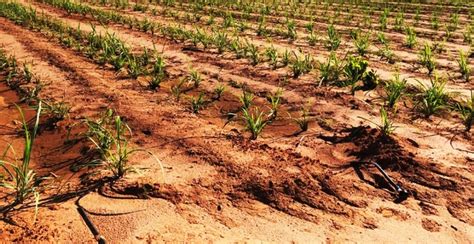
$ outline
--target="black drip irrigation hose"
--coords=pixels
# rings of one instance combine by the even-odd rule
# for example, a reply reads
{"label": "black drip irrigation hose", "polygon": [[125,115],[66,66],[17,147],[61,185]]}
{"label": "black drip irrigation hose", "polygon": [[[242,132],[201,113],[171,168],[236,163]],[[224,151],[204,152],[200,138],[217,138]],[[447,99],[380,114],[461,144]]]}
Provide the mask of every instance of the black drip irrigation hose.
{"label": "black drip irrigation hose", "polygon": [[92,233],[99,244],[105,244],[107,243],[104,237],[101,235],[100,234],[98,230],[91,220],[89,218],[83,207],[79,206],[78,205],[77,209],[79,213]]}
{"label": "black drip irrigation hose", "polygon": [[369,162],[371,163],[379,170],[391,187],[397,192],[398,196],[398,201],[403,201],[407,199],[409,195],[408,191],[400,186],[401,185],[396,184],[388,175],[382,168],[380,165],[375,162]]}

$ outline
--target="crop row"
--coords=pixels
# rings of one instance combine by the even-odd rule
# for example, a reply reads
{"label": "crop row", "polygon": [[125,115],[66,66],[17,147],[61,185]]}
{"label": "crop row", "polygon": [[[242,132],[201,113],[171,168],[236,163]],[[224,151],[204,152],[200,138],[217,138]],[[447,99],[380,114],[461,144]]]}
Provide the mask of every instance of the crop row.
{"label": "crop row", "polygon": [[[0,48],[0,75],[9,87],[17,92],[23,104],[32,107],[36,112],[32,127],[27,120],[22,108],[17,105],[21,120],[21,128],[18,128],[18,134],[23,136],[24,140],[23,147],[23,155],[19,157],[15,156],[15,151],[20,151],[9,143],[0,158],[0,189],[10,191],[13,198],[11,202],[0,209],[4,214],[19,208],[24,204],[29,204],[30,199],[35,207],[35,214],[32,222],[36,222],[38,208],[42,201],[40,194],[48,189],[49,184],[52,184],[47,176],[39,175],[32,165],[32,153],[39,130],[45,126],[56,128],[56,123],[67,118],[70,110],[68,105],[63,102],[53,102],[40,98],[41,89],[37,89],[39,85],[43,86],[48,84],[38,78],[31,70],[31,64],[25,64],[19,66],[15,56],[7,56],[4,51]],[[128,144],[132,136],[130,127],[117,115],[112,110],[108,110],[97,119],[86,118],[72,125],[86,128],[75,140],[89,142],[91,146],[91,154],[99,156],[78,167],[91,167],[105,169],[112,173],[112,180],[118,179],[130,172],[135,172],[139,170],[129,164],[130,158],[133,154],[144,153],[153,158],[160,166],[163,172],[161,161],[151,152],[140,148],[135,148]],[[4,198],[5,202],[10,199]]]}
{"label": "crop row", "polygon": [[[390,9],[385,9],[374,23],[374,13],[366,11],[360,19],[349,11],[349,15],[334,14],[334,16],[329,16],[327,12],[317,13],[301,16],[291,16],[287,13],[277,15],[286,17],[277,17],[266,14],[266,11],[260,11],[256,14],[237,12],[220,8],[205,8],[202,3],[197,3],[178,8],[182,13],[176,11],[167,7],[154,7],[154,5],[144,5],[137,3],[132,6],[121,6],[115,3],[111,6],[118,8],[130,8],[136,11],[144,12],[148,11],[155,15],[161,13],[161,15],[172,17],[176,20],[181,22],[204,23],[211,25],[215,23],[215,17],[222,18],[222,25],[227,28],[232,26],[241,33],[248,29],[253,29],[259,35],[268,35],[279,36],[293,40],[298,36],[298,28],[303,28],[309,31],[307,34],[312,36],[307,39],[314,39],[318,34],[314,32],[314,27],[323,23],[361,28],[368,30],[374,30],[378,28],[378,32],[386,32],[390,29],[396,32],[404,33],[407,28],[415,30],[420,26],[421,15],[417,15],[413,16],[413,21],[407,21],[403,12],[397,13],[390,21],[390,16],[394,15]],[[436,31],[428,32],[424,29],[419,29],[423,34],[430,38],[434,36],[438,37],[438,30],[444,29],[444,41],[450,41],[454,38],[463,38],[465,43],[469,44],[472,43],[472,33],[474,28],[470,25],[461,24],[460,14],[452,13],[448,19],[440,19],[437,13],[434,13],[431,19],[431,24],[422,26],[434,29]],[[462,33],[462,35],[456,32],[460,26],[466,26]],[[192,14],[182,10],[193,8]],[[255,23],[249,25],[250,21]],[[443,27],[442,23],[446,23]]]}
{"label": "crop row", "polygon": [[[125,62],[131,78],[135,78],[141,73],[134,71],[139,61],[142,65],[149,62],[149,56],[146,51],[138,58],[132,55],[131,57],[127,56],[130,53],[123,42],[113,36],[108,34],[104,37],[98,35],[94,32],[87,34],[80,31],[63,25],[44,17],[40,18],[35,15],[33,10],[27,10],[14,4],[8,4],[14,8],[9,13],[16,16],[8,16],[22,23],[27,22],[46,26],[59,32],[63,43],[69,45],[70,39],[64,37],[62,33],[68,33],[77,40],[85,41],[88,45],[78,47],[77,49],[87,53],[98,51],[101,53],[97,55],[88,55],[92,58],[96,57],[100,64],[104,60],[112,64],[117,64],[116,59],[121,59],[123,53]],[[317,65],[320,72],[320,83],[331,84],[342,86],[349,86],[352,94],[359,89],[367,90],[374,89],[378,82],[378,79],[375,73],[367,69],[368,63],[363,58],[349,55],[346,59],[340,61],[334,53],[327,61]],[[306,55],[301,58],[297,56],[294,59],[286,58],[284,54],[280,62],[287,65],[291,63],[292,76],[296,78],[302,74],[307,73],[313,69],[316,65],[310,56]],[[420,56],[423,64],[428,68],[430,74],[433,73],[434,67],[431,56],[429,46],[425,46],[424,54]],[[253,64],[258,63],[260,54],[252,44],[245,48],[243,48],[244,56],[249,56]],[[225,51],[228,44],[225,36],[217,35],[217,38],[212,39],[220,52]],[[158,67],[155,72],[151,70],[151,73],[158,76],[160,80],[164,78],[165,73],[162,60],[151,66]],[[280,60],[274,49],[267,49],[265,52],[271,62],[272,60],[278,64]],[[432,88],[439,84],[443,84],[443,92],[445,83],[436,81],[439,78],[432,78]],[[422,109],[429,115],[433,114],[438,109]],[[27,19],[21,20],[17,16],[23,16]],[[154,81],[150,85],[155,88],[159,85],[153,85]],[[180,34],[187,34],[185,31],[181,30]],[[129,62],[130,60],[142,60],[138,61]],[[116,69],[122,67],[114,65]],[[359,82],[364,83],[359,86]],[[109,47],[111,51],[107,51]]]}
{"label": "crop row", "polygon": [[[367,90],[374,89],[379,82],[377,75],[372,71],[368,70],[368,62],[361,57],[349,55],[341,61],[335,54],[331,54],[326,62],[315,62],[308,54],[302,57],[296,56],[293,59],[285,58],[285,53],[280,60],[275,49],[266,49],[264,55],[268,56],[268,61],[275,64],[282,63],[290,66],[292,71],[292,75],[296,78],[302,74],[310,72],[313,68],[318,67],[320,74],[320,79],[319,84],[332,84],[340,86],[349,86],[352,94],[358,90]],[[61,33],[70,32],[80,40],[86,41],[87,46],[76,49],[85,51],[87,53],[91,50],[102,50],[102,55],[108,53],[104,47],[112,47],[111,56],[105,59],[112,63],[114,59],[120,56],[119,54],[123,52],[125,45],[123,42],[110,35],[106,35],[104,38],[94,32],[87,34],[75,29],[64,26],[55,28]],[[431,75],[435,68],[433,64],[430,47],[426,45],[420,56],[420,60],[427,68]],[[257,63],[261,54],[251,43],[248,47],[243,48],[243,56],[249,57],[254,65]],[[212,44],[216,46],[219,52],[227,51],[228,39],[217,34],[217,38],[212,38]],[[437,75],[431,77],[432,85],[421,90],[426,90],[433,88],[442,87],[442,94],[446,93],[445,88],[446,82],[441,80]],[[429,107],[437,105],[427,102],[429,108],[425,109],[416,109],[429,116],[437,112],[438,108],[434,109]],[[10,11],[10,13],[24,13],[27,19],[32,19],[37,20],[38,17],[27,17],[34,16],[34,11],[23,9],[25,11]],[[156,73],[150,72],[153,74],[159,74],[160,79],[164,78],[165,73],[162,60],[155,63],[154,67],[158,63],[159,68]],[[38,24],[44,23],[44,21],[56,23],[54,26],[62,26],[62,25],[48,18],[43,17],[41,21],[37,21],[27,22]],[[133,60],[142,60],[141,62],[149,62],[149,59],[139,58],[134,57]],[[190,34],[181,29],[180,34],[184,36]],[[193,103],[198,104],[202,99],[196,98]],[[132,78],[136,78],[135,73],[128,71]],[[140,57],[148,57],[146,50]],[[20,5],[10,4],[15,10]],[[237,51],[241,49],[233,49],[231,44],[229,50]],[[173,87],[179,92],[180,85]],[[128,64],[128,70],[135,69]],[[224,43],[221,48],[219,51],[220,43]],[[51,26],[51,24],[43,24],[46,26]],[[464,54],[464,64],[466,63]],[[447,104],[443,103],[442,107]]]}
{"label": "crop row", "polygon": [[[203,6],[209,6],[217,8],[225,8],[238,11],[253,12],[256,10],[270,14],[277,15],[282,12],[301,13],[309,14],[315,9],[322,9],[325,11],[346,11],[350,9],[362,11],[366,10],[381,11],[388,8],[389,9],[399,10],[414,13],[423,10],[423,13],[436,11],[443,12],[453,12],[472,13],[472,10],[467,3],[472,3],[467,0],[455,2],[449,1],[426,4],[422,2],[418,1],[418,3],[413,2],[409,3],[406,1],[361,1],[357,0],[347,1],[316,1],[312,0],[306,1],[273,1],[269,2],[263,1],[245,1],[231,0],[233,1],[217,0],[206,1],[198,0],[164,0],[148,1],[135,1],[142,3],[154,3],[162,5],[171,6],[195,4],[200,4]],[[124,5],[130,2],[127,0],[116,0],[116,2]],[[101,0],[97,2],[105,2],[105,0]]]}
{"label": "crop row", "polygon": [[[294,78],[311,71],[302,66],[316,67],[319,65],[306,65],[298,60],[312,59],[309,54],[302,54],[303,58],[299,58],[288,50],[281,52],[277,52],[276,48],[271,47],[263,48],[257,46],[246,40],[242,41],[238,33],[231,37],[225,30],[214,30],[210,32],[203,29],[189,30],[179,26],[165,25],[145,19],[141,20],[127,16],[123,16],[114,12],[97,9],[92,8],[86,5],[73,3],[68,0],[42,0],[57,7],[64,9],[70,13],[76,13],[85,15],[89,12],[93,12],[92,16],[95,20],[108,22],[111,21],[122,24],[141,31],[154,33],[158,30],[160,34],[168,38],[179,41],[189,43],[195,47],[212,48],[216,48],[219,54],[225,51],[230,51],[234,53],[237,58],[248,58],[253,66],[265,60],[274,68],[283,67],[290,64]],[[382,46],[374,53],[382,59],[386,60],[390,63],[394,63],[397,59],[390,46],[390,40],[380,31],[374,38],[370,33],[362,34],[362,30],[358,29],[353,29],[350,33],[353,45],[357,53],[362,56],[368,53],[371,45],[375,42]],[[342,37],[338,30],[331,24],[327,29],[327,37],[323,39],[316,37],[312,29],[308,28],[309,35],[308,40],[309,45],[313,46],[318,42],[331,51],[336,51],[342,43]],[[444,51],[444,42],[434,42],[428,50],[426,43],[420,51],[418,65],[425,67],[431,72],[436,62],[434,53],[440,53]],[[468,56],[470,55],[460,51],[458,60],[459,70],[464,80],[469,81],[470,71]],[[418,43],[416,32],[411,28],[407,26],[406,31],[405,46],[413,49]],[[281,30],[289,37],[296,36],[294,29],[289,22],[287,32]],[[264,35],[267,29],[261,25],[257,31],[257,35]]]}

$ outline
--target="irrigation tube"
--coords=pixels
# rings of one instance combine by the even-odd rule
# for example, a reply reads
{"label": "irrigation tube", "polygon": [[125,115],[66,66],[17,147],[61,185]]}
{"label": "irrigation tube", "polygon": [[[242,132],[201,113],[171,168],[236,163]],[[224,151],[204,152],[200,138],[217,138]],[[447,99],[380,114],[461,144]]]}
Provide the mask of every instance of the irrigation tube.
{"label": "irrigation tube", "polygon": [[99,244],[106,244],[106,242],[105,238],[101,235],[100,234],[98,230],[91,220],[90,220],[83,207],[79,206],[78,205],[77,209],[80,214],[85,222],[87,226],[88,226],[95,238]]}
{"label": "irrigation tube", "polygon": [[408,191],[397,184],[392,180],[382,168],[380,165],[375,162],[371,162],[381,173],[390,185],[397,191],[398,195],[398,199],[402,201],[406,199],[407,199],[408,195],[409,195]]}

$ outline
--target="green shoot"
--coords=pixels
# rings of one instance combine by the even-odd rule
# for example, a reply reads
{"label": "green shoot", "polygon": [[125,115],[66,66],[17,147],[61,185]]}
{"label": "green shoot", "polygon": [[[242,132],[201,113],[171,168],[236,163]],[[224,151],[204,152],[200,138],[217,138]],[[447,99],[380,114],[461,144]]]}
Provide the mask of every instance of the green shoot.
{"label": "green shoot", "polygon": [[152,67],[151,73],[152,77],[153,78],[149,81],[149,85],[150,89],[155,90],[160,87],[161,82],[165,79],[167,75],[166,72],[165,67],[166,65],[162,56],[157,55],[155,58],[155,61]]}
{"label": "green shoot", "polygon": [[395,127],[393,123],[390,119],[386,110],[382,107],[380,109],[380,123],[377,123],[365,118],[359,117],[362,119],[378,127],[378,128],[384,137],[387,137],[391,135],[394,131],[396,127]]}
{"label": "green shoot", "polygon": [[415,30],[411,27],[407,27],[405,31],[406,31],[406,35],[405,44],[407,47],[411,49],[414,48],[417,43],[416,34]]}
{"label": "green shoot", "polygon": [[344,68],[344,75],[345,75],[347,79],[345,83],[345,85],[347,85],[351,86],[351,94],[355,94],[355,92],[357,89],[357,82],[363,78],[366,72],[368,65],[368,61],[364,60],[359,57],[349,56],[347,63]]}
{"label": "green shoot", "polygon": [[308,130],[309,126],[309,121],[308,110],[304,108],[301,111],[301,116],[298,118],[293,119],[300,129],[302,133]]}
{"label": "green shoot", "polygon": [[384,90],[386,95],[385,100],[386,98],[386,105],[390,108],[395,108],[397,101],[403,96],[406,89],[407,84],[407,80],[401,78],[399,73],[397,73],[391,81],[386,82],[384,86]]}
{"label": "green shoot", "polygon": [[343,66],[337,56],[335,52],[331,52],[326,62],[324,63],[319,63],[318,70],[319,68],[320,79],[319,85],[320,87],[323,82],[326,83],[335,82],[339,81],[339,78],[342,72]]}
{"label": "green shoot", "polygon": [[303,74],[310,72],[313,67],[313,59],[308,54],[303,57],[305,58],[301,58],[295,54],[295,58],[291,66],[291,67],[293,74],[293,78],[297,78]]}
{"label": "green shoot", "polygon": [[0,161],[0,166],[7,174],[11,182],[8,182],[4,180],[0,181],[0,186],[15,190],[15,203],[22,203],[31,196],[33,196],[35,200],[35,214],[34,221],[36,221],[39,201],[39,194],[37,190],[37,179],[35,171],[30,168],[30,163],[35,139],[38,131],[40,115],[42,110],[42,104],[40,100],[37,110],[33,129],[30,131],[23,112],[20,107],[17,107],[21,116],[24,133],[24,144],[23,155],[21,164],[9,162],[4,159],[9,149],[12,149],[11,145],[6,149]]}
{"label": "green shoot", "polygon": [[179,102],[180,96],[181,98],[182,88],[183,86],[186,81],[186,79],[181,79],[179,83],[175,85],[172,86],[170,90],[171,90],[171,92],[175,97],[177,102],[178,100]]}
{"label": "green shoot", "polygon": [[364,56],[367,52],[368,47],[369,49],[370,43],[370,33],[368,33],[365,35],[359,34],[354,40],[354,44],[356,48],[359,55]]}
{"label": "green shoot", "polygon": [[252,104],[254,97],[254,95],[250,92],[248,92],[244,90],[242,96],[241,95],[240,100],[242,104],[242,108],[246,110],[249,109]]}
{"label": "green shoot", "polygon": [[159,159],[151,152],[144,149],[136,148],[131,148],[129,145],[129,139],[132,135],[132,132],[129,126],[123,122],[120,116],[114,116],[113,121],[112,128],[109,128],[108,124],[100,124],[101,127],[99,131],[105,131],[110,136],[111,142],[110,148],[104,150],[99,143],[94,138],[96,137],[88,137],[91,141],[98,149],[102,156],[102,160],[97,160],[91,163],[103,165],[111,171],[115,178],[122,178],[126,174],[132,172],[137,172],[137,169],[129,164],[130,158],[133,155],[139,152],[143,152],[151,156],[160,166],[164,178],[164,173],[163,166]]}
{"label": "green shoot", "polygon": [[426,85],[419,81],[419,87],[418,85],[419,92],[415,96],[416,100],[415,108],[425,115],[427,118],[447,108],[450,97],[450,95],[445,88],[447,81],[436,74],[430,79],[430,85]]}
{"label": "green shoot", "polygon": [[436,65],[434,60],[434,56],[431,49],[431,46],[426,43],[425,43],[424,47],[420,52],[419,56],[419,60],[420,64],[427,68],[429,76],[430,75],[431,75],[434,70]]}
{"label": "green shoot", "polygon": [[224,92],[225,92],[226,88],[223,84],[218,84],[214,89],[215,98],[213,99],[218,100],[220,100],[221,97]]}
{"label": "green shoot", "polygon": [[192,97],[191,100],[191,108],[193,113],[197,114],[199,111],[203,106],[205,101],[204,100],[204,94],[201,92],[198,97],[199,98]]}
{"label": "green shoot", "polygon": [[189,82],[193,83],[194,88],[198,88],[202,80],[201,75],[198,71],[194,70],[191,70],[189,75],[188,78]]}
{"label": "green shoot", "polygon": [[332,23],[328,28],[327,31],[328,36],[326,46],[330,51],[334,51],[337,50],[341,43],[341,38],[334,26]]}
{"label": "green shoot", "polygon": [[474,123],[474,95],[472,90],[471,89],[471,93],[470,98],[469,98],[462,102],[456,104],[456,109],[460,114],[463,121],[464,127],[465,125],[465,129],[468,133],[470,131],[472,126]]}
{"label": "green shoot", "polygon": [[457,60],[460,70],[462,76],[466,82],[469,82],[470,70],[468,59],[468,57],[465,52],[461,51],[460,50],[460,55],[458,61]]}
{"label": "green shoot", "polygon": [[270,121],[274,120],[277,116],[278,115],[278,111],[281,101],[281,97],[283,93],[283,90],[280,88],[278,88],[276,92],[267,98],[271,105],[269,116],[268,116]]}
{"label": "green shoot", "polygon": [[263,120],[264,114],[263,112],[259,112],[258,107],[253,114],[248,111],[248,109],[244,108],[243,111],[243,115],[246,125],[246,129],[250,131],[252,135],[250,139],[253,140],[257,139],[257,138],[260,134],[267,123],[264,119]]}
{"label": "green shoot", "polygon": [[256,65],[260,62],[260,54],[256,45],[252,44],[254,43],[247,42],[246,49],[247,53],[250,55],[248,56],[251,62],[251,65],[255,66]]}
{"label": "green shoot", "polygon": [[391,134],[392,134],[395,129],[393,123],[388,116],[388,115],[385,109],[383,107],[380,109],[381,123],[379,126],[379,128],[384,136],[388,136]]}
{"label": "green shoot", "polygon": [[265,50],[265,55],[272,66],[274,70],[275,68],[276,70],[278,63],[278,54],[276,48],[275,48],[272,46]]}

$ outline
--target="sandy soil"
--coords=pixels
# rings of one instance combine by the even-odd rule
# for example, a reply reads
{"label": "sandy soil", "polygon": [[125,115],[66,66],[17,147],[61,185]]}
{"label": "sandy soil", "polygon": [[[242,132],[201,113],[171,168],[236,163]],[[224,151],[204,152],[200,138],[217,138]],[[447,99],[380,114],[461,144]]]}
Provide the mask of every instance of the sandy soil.
{"label": "sandy soil", "polygon": [[[241,90],[231,85],[235,83],[246,84],[256,94],[255,104],[263,109],[267,108],[266,95],[278,88],[281,75],[288,72],[283,68],[275,71],[264,65],[250,66],[246,60],[236,60],[228,55],[219,55],[212,51],[190,50],[183,44],[111,24],[106,30],[115,33],[135,50],[154,45],[165,54],[170,77],[157,92],[145,88],[143,78],[131,81],[40,34],[0,17],[0,46],[8,54],[14,55],[20,63],[33,62],[33,73],[50,83],[40,95],[44,98],[71,104],[69,117],[52,128],[44,127],[39,135],[33,158],[35,169],[42,175],[52,176],[42,193],[38,221],[33,225],[33,204],[4,214],[0,226],[0,238],[7,242],[94,242],[93,236],[76,209],[82,206],[109,243],[138,242],[363,242],[473,243],[474,239],[474,167],[472,133],[463,133],[457,116],[440,116],[427,120],[414,117],[410,108],[401,105],[395,121],[397,128],[392,138],[383,137],[366,119],[378,122],[377,91],[367,93],[359,92],[353,97],[344,89],[314,86],[313,73],[291,81],[285,87],[281,116],[265,128],[260,138],[251,142],[242,122],[237,121],[224,126],[226,113],[238,107]],[[118,181],[109,181],[108,172],[87,167],[77,171],[77,166],[92,159],[84,151],[92,145],[86,140],[79,139],[82,127],[76,126],[71,136],[78,139],[67,143],[68,128],[85,118],[96,116],[107,108],[112,108],[125,119],[134,132],[133,145],[151,150],[164,164],[165,178],[154,160],[145,154],[137,154],[132,160],[135,166],[143,169],[140,174],[130,174]],[[18,132],[18,113],[13,105],[20,98],[0,82],[0,146],[12,141],[14,147],[21,147],[22,139]],[[177,102],[168,89],[189,71],[190,66],[202,72],[204,79],[199,89],[190,90]],[[190,112],[189,97],[203,92],[209,96],[217,83],[224,83],[228,88],[221,99],[210,104],[197,115]],[[34,7],[75,27],[79,22],[83,31],[90,31],[90,18],[67,15],[62,11],[35,2]],[[393,179],[409,191],[409,198],[400,202],[377,170],[366,161],[377,161]],[[310,104],[311,123],[307,132],[298,133],[298,127],[286,116],[286,112],[296,115],[305,104]],[[388,64],[373,63],[385,78],[393,71]],[[450,88],[466,92],[473,85],[450,82]],[[408,55],[400,64],[407,66],[415,54],[402,49],[399,55]],[[405,69],[402,74],[419,79],[426,78],[422,73]],[[322,47],[305,49],[327,56]],[[2,191],[0,204],[6,204],[10,198]],[[282,41],[273,45],[290,46]],[[27,117],[32,119],[33,111],[28,111]],[[446,57],[447,67],[452,60]],[[265,41],[255,37],[254,42]]]}

